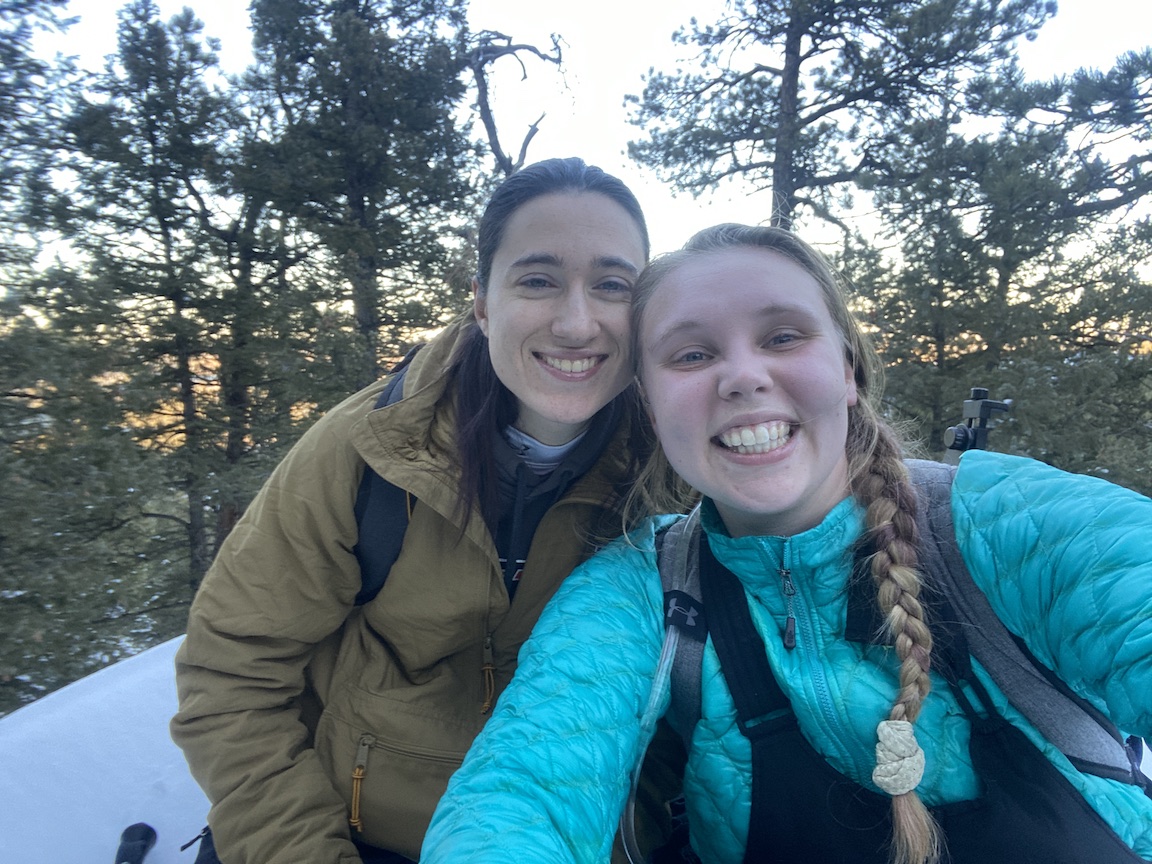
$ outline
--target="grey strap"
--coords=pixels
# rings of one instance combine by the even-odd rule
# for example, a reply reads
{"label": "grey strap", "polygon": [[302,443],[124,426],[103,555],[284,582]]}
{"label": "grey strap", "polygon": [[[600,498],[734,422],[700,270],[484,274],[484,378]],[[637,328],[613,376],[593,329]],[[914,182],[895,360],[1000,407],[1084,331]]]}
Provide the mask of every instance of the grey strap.
{"label": "grey strap", "polygon": [[981,663],[1014,707],[1030,721],[1046,739],[1059,748],[1078,769],[1132,783],[1133,767],[1119,735],[1103,715],[1091,717],[1087,709],[1054,687],[1022,651],[973,580],[956,542],[951,510],[951,487],[957,467],[923,460],[905,460],[919,495],[918,526],[921,538],[922,570],[933,578],[950,601],[959,618],[971,654]]}
{"label": "grey strap", "polygon": [[[924,460],[905,460],[920,501],[917,520],[921,543],[921,568],[937,584],[957,614],[971,654],[982,664],[1012,705],[1034,725],[1045,738],[1061,750],[1079,770],[1131,783],[1134,778],[1133,764],[1116,727],[1090,705],[1061,692],[1022,651],[973,580],[957,545],[951,510],[951,489],[956,466]],[[666,599],[670,592],[681,592],[700,603],[698,548],[701,534],[698,508],[665,531],[658,553],[658,564]],[[703,640],[681,638],[673,665],[670,721],[689,746],[693,730],[700,717]]]}
{"label": "grey strap", "polygon": [[[666,604],[671,603],[674,591],[691,598],[699,609],[703,609],[699,576],[700,509],[698,504],[686,517],[677,521],[663,533],[658,551],[658,563]],[[704,639],[680,638],[672,668],[671,702],[668,717],[669,722],[680,734],[687,748],[690,744],[692,732],[700,716],[702,660]],[[665,616],[667,621],[669,611],[666,605]]]}

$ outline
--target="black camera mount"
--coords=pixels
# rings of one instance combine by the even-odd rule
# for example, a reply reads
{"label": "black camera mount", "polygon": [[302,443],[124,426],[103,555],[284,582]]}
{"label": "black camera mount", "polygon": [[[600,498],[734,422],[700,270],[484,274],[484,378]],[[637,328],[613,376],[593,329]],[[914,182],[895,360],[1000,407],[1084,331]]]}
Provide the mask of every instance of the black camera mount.
{"label": "black camera mount", "polygon": [[972,388],[970,398],[963,402],[963,423],[950,427],[945,432],[945,461],[954,464],[958,462],[960,453],[974,449],[987,449],[989,421],[996,412],[1008,412],[1013,404],[1012,400],[996,401],[989,398],[989,391],[985,388]]}

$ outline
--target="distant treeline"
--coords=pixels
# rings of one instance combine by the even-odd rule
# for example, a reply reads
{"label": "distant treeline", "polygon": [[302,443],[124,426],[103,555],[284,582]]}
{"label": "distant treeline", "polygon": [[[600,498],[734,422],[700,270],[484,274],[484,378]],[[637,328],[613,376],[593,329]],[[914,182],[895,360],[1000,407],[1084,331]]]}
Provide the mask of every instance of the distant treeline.
{"label": "distant treeline", "polygon": [[[276,463],[317,414],[380,375],[413,341],[468,306],[477,210],[492,182],[531,159],[530,134],[513,160],[501,145],[486,80],[493,62],[510,54],[560,64],[559,40],[545,50],[467,27],[465,4],[443,0],[252,0],[253,65],[241,76],[226,77],[191,10],[164,22],[152,0],[133,0],[120,11],[118,51],[100,72],[36,56],[31,45],[36,27],[61,27],[66,0],[0,0],[0,435],[0,714],[96,668],[181,632],[189,601],[219,545]],[[1152,493],[1152,49],[1125,55],[1109,71],[1073,70],[1053,81],[1027,81],[1015,62],[1015,46],[1051,17],[1053,3],[827,1],[801,4],[733,3],[724,21],[688,23],[676,39],[700,62],[635,84],[631,156],[680,190],[705,191],[733,179],[761,197],[774,222],[823,240],[856,288],[858,313],[872,330],[887,362],[887,410],[935,453],[973,385],[1016,403],[993,434],[994,446]]]}

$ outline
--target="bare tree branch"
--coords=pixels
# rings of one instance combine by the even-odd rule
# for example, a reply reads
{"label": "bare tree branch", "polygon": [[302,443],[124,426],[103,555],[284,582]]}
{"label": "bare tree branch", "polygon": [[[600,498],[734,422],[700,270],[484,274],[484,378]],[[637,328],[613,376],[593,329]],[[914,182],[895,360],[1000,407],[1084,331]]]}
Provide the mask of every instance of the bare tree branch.
{"label": "bare tree branch", "polygon": [[500,58],[510,56],[516,59],[522,70],[522,80],[526,79],[528,74],[521,55],[525,51],[545,62],[552,63],[559,67],[562,63],[562,52],[559,35],[551,34],[552,48],[548,53],[533,45],[524,43],[513,43],[509,36],[495,31],[483,31],[476,36],[476,44],[468,56],[468,67],[472,70],[477,90],[477,105],[498,170],[505,176],[510,176],[524,165],[529,144],[537,133],[544,115],[531,125],[522,142],[515,162],[507,154],[500,143],[499,135],[491,105],[488,83],[489,68]]}

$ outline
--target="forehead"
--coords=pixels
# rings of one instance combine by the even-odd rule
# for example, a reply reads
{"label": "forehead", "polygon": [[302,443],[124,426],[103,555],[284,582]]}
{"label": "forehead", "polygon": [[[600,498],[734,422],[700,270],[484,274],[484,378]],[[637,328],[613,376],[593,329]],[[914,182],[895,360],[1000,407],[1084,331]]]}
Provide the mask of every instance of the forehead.
{"label": "forehead", "polygon": [[605,257],[623,258],[638,269],[644,265],[644,248],[640,228],[625,208],[607,196],[597,193],[579,192],[575,193],[553,193],[533,198],[519,207],[508,220],[495,255],[496,266],[506,266],[526,256],[550,256],[565,264],[578,263]]}
{"label": "forehead", "polygon": [[651,333],[677,326],[703,325],[716,321],[746,321],[748,317],[792,310],[830,321],[823,289],[814,276],[790,258],[772,250],[749,247],[737,247],[693,255],[670,271],[654,289],[643,313],[642,332]]}

